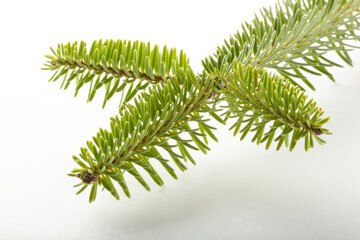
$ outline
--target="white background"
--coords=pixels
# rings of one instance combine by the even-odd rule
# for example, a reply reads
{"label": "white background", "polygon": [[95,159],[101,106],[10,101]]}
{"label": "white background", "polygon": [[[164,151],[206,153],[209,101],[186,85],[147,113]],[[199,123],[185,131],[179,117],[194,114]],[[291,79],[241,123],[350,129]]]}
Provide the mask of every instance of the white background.
{"label": "white background", "polygon": [[[1,38],[0,43],[0,115],[0,239],[37,239],[88,239],[276,239],[359,239],[360,233],[360,123],[360,94],[360,50],[352,52],[355,67],[335,68],[331,70],[337,80],[336,85],[325,78],[311,78],[318,91],[310,93],[332,118],[327,125],[335,134],[324,137],[329,143],[305,153],[301,144],[290,154],[286,149],[276,152],[273,148],[265,152],[264,147],[252,144],[248,138],[242,142],[224,127],[212,122],[220,128],[216,133],[221,142],[209,144],[213,150],[206,155],[194,153],[198,166],[188,164],[189,170],[184,173],[178,172],[179,180],[173,180],[160,170],[165,182],[165,187],[158,187],[149,180],[152,191],[147,193],[134,179],[127,178],[132,196],[129,200],[122,193],[120,202],[113,199],[108,192],[98,192],[96,203],[88,204],[88,192],[75,196],[73,187],[78,181],[65,175],[76,166],[71,158],[100,127],[109,128],[109,117],[116,115],[117,96],[102,110],[101,92],[91,104],[86,104],[85,91],[74,99],[73,90],[59,91],[60,82],[46,83],[52,73],[40,70],[50,47],[67,41],[84,40],[88,42],[101,38],[140,40],[185,50],[196,72],[201,71],[201,59],[215,51],[217,45],[239,29],[242,22],[251,20],[260,7],[271,5],[273,1],[258,0],[246,1],[73,1],[57,1],[3,1],[0,5]],[[333,60],[339,59],[334,55],[330,55]]]}

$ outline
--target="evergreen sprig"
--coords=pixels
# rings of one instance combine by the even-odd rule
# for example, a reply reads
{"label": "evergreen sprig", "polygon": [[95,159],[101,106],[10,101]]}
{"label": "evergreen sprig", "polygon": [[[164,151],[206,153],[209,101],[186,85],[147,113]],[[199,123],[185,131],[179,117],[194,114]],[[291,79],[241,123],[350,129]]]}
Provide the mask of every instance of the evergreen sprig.
{"label": "evergreen sprig", "polygon": [[[150,83],[163,82],[171,76],[180,68],[185,69],[189,67],[189,61],[185,53],[181,50],[178,56],[176,49],[168,49],[165,45],[160,53],[159,45],[155,45],[152,49],[149,41],[148,43],[137,41],[132,42],[125,40],[106,40],[104,43],[101,39],[98,41],[94,41],[88,51],[84,41],[64,44],[59,44],[55,52],[51,47],[52,55],[45,55],[49,60],[45,65],[45,70],[50,70],[55,72],[48,82],[55,81],[62,77],[62,81],[61,88],[67,89],[72,81],[76,80],[75,93],[75,97],[84,84],[90,83],[88,98],[88,102],[92,101],[98,89],[104,86],[106,91],[103,102],[103,107],[105,107],[106,102],[117,92],[127,91],[125,102],[129,101],[132,97],[136,95],[137,91],[145,89]],[[126,88],[127,84],[130,84],[130,88]]]}
{"label": "evergreen sprig", "polygon": [[[159,186],[163,185],[163,181],[151,164],[150,159],[158,160],[171,176],[177,179],[174,169],[168,164],[169,160],[162,156],[157,149],[161,148],[167,152],[179,169],[183,171],[187,169],[183,162],[189,160],[195,164],[195,162],[189,153],[188,149],[201,150],[205,153],[209,148],[199,137],[204,137],[199,128],[190,127],[191,123],[196,123],[206,132],[213,136],[212,127],[207,124],[208,119],[204,119],[199,113],[212,111],[203,107],[211,92],[207,86],[211,84],[210,80],[198,79],[190,68],[185,71],[179,70],[172,80],[168,79],[164,84],[152,86],[145,92],[141,93],[135,101],[135,105],[127,104],[116,117],[112,118],[110,123],[111,131],[101,129],[93,138],[93,142],[87,141],[87,148],[81,148],[80,157],[72,157],[81,168],[73,170],[71,176],[77,176],[83,180],[79,186],[83,186],[79,192],[83,191],[88,185],[92,184],[89,202],[95,201],[97,185],[101,183],[117,200],[119,196],[113,185],[111,179],[119,183],[126,195],[130,198],[130,194],[122,173],[123,170],[134,176],[145,189],[150,190],[148,185],[136,169],[134,165],[142,167]],[[179,153],[175,152],[173,148],[179,148]],[[182,136],[188,134],[187,140]]]}
{"label": "evergreen sprig", "polygon": [[[306,151],[314,146],[314,139],[321,144],[326,143],[318,136],[324,134],[329,134],[328,130],[322,127],[330,118],[321,118],[324,112],[321,108],[317,107],[313,99],[307,100],[308,96],[297,86],[292,85],[291,82],[275,74],[269,73],[263,69],[255,68],[250,65],[245,66],[241,63],[235,61],[233,65],[232,71],[227,73],[224,78],[219,79],[222,81],[221,88],[219,92],[223,94],[223,98],[228,104],[225,108],[227,109],[227,113],[232,118],[237,118],[237,120],[230,129],[234,129],[234,136],[241,132],[241,139],[242,141],[249,132],[255,132],[252,141],[258,144],[266,142],[266,149],[268,149],[273,141],[278,142],[276,150],[279,150],[284,143],[292,151],[296,144],[301,138],[305,138],[305,149]],[[276,135],[280,130],[280,134]]]}
{"label": "evergreen sprig", "polygon": [[[305,74],[324,75],[334,80],[327,68],[340,65],[326,57],[326,52],[335,51],[346,64],[352,65],[348,52],[356,46],[350,45],[351,41],[359,39],[360,0],[284,0],[282,3],[278,2],[274,10],[263,8],[260,17],[255,16],[254,22],[242,24],[242,33],[238,32],[217,49],[215,54],[206,58],[202,61],[204,68],[200,74],[194,74],[187,57],[181,50],[178,56],[175,49],[168,50],[166,46],[160,51],[157,45],[152,48],[149,43],[121,40],[94,41],[88,51],[84,42],[59,44],[55,52],[51,47],[52,55],[47,55],[48,60],[44,69],[55,72],[49,81],[55,81],[62,77],[61,88],[67,89],[71,82],[75,80],[75,96],[82,87],[89,83],[88,102],[93,99],[97,90],[104,86],[105,94],[103,105],[117,92],[122,92],[118,115],[110,119],[110,130],[101,129],[80,151],[80,155],[72,157],[79,166],[68,175],[80,178],[81,182],[75,186],[80,187],[79,194],[91,185],[89,201],[95,201],[98,185],[108,190],[117,200],[119,195],[114,185],[116,181],[129,198],[130,192],[123,174],[130,173],[146,190],[150,189],[138,170],[143,169],[159,186],[163,185],[163,181],[153,166],[152,161],[158,161],[173,178],[178,178],[169,158],[182,171],[186,170],[186,161],[195,162],[188,149],[199,150],[205,153],[209,150],[208,137],[217,141],[213,127],[208,124],[208,115],[225,125],[229,119],[236,119],[230,129],[234,131],[234,135],[241,134],[241,140],[251,132],[255,133],[251,141],[258,143],[266,143],[267,150],[274,141],[278,151],[284,144],[292,151],[300,139],[304,138],[306,151],[314,146],[314,140],[322,144],[326,142],[319,135],[331,133],[323,126],[330,118],[323,117],[324,111],[316,105],[315,101],[308,98],[297,78],[314,90],[313,85]],[[274,69],[277,73],[268,72],[265,68]]]}
{"label": "evergreen sprig", "polygon": [[293,84],[301,86],[299,80],[315,91],[315,88],[303,73],[309,73],[315,75],[326,75],[330,80],[335,81],[332,75],[327,68],[335,66],[342,67],[341,65],[323,56],[330,51],[335,51],[347,64],[352,65],[351,59],[347,52],[359,47],[349,44],[349,41],[359,40],[360,36],[357,32],[360,28],[360,21],[359,0],[304,0],[288,1],[278,2],[274,10],[263,8],[261,12],[261,17],[256,16],[252,23],[242,24],[242,32],[238,32],[225,41],[225,45],[218,47],[215,55],[205,58],[203,65],[209,74],[220,75],[223,69],[231,69],[234,59],[246,65],[250,64],[262,68],[271,68],[276,70]]}

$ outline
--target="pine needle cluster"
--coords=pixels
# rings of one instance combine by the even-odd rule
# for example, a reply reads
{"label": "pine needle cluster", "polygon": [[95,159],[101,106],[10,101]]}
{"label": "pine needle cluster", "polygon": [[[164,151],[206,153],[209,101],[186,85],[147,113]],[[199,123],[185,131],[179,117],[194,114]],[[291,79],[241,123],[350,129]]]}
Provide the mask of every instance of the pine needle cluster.
{"label": "pine needle cluster", "polygon": [[121,198],[113,183],[118,183],[126,196],[131,197],[124,175],[128,172],[147,190],[151,190],[137,168],[142,168],[160,186],[164,184],[151,162],[158,161],[173,178],[177,179],[173,164],[182,171],[187,170],[186,161],[196,164],[190,150],[209,151],[208,138],[217,139],[209,122],[211,117],[225,125],[229,119],[235,119],[229,129],[242,139],[252,134],[252,141],[258,144],[264,143],[267,150],[274,143],[278,151],[283,145],[292,151],[301,139],[306,151],[315,146],[314,141],[324,145],[323,136],[331,132],[323,126],[329,119],[313,99],[309,99],[305,91],[305,87],[315,90],[308,76],[315,75],[324,75],[334,82],[334,77],[329,71],[330,67],[343,67],[326,56],[328,52],[336,52],[346,64],[353,65],[348,52],[357,47],[351,44],[360,39],[360,0],[285,0],[276,4],[274,9],[263,8],[253,22],[241,24],[241,30],[225,41],[223,46],[218,46],[216,52],[202,61],[204,67],[202,73],[194,73],[184,52],[138,41],[117,40],[95,41],[89,46],[84,41],[57,45],[56,49],[52,48],[44,69],[54,72],[49,81],[62,80],[61,88],[67,89],[71,84],[75,86],[75,97],[81,89],[88,89],[87,101],[91,102],[99,89],[104,88],[103,108],[116,93],[122,94],[117,115],[111,118],[109,130],[101,129],[81,148],[78,156],[72,156],[78,166],[67,175],[80,179],[78,194],[90,187],[89,201],[94,202],[99,185],[108,191],[117,199]]}

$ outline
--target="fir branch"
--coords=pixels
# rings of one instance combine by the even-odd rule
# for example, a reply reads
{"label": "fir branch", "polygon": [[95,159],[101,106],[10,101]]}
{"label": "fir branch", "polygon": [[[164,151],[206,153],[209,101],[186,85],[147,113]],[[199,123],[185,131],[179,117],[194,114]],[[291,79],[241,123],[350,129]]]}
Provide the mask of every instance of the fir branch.
{"label": "fir branch", "polygon": [[[308,101],[306,95],[298,86],[294,86],[287,80],[274,74],[271,74],[264,70],[247,65],[246,70],[244,65],[235,61],[233,65],[233,70],[227,73],[225,78],[219,79],[224,82],[219,86],[225,86],[219,91],[223,94],[223,98],[229,105],[225,107],[228,113],[232,118],[237,118],[237,120],[230,129],[234,129],[234,136],[242,132],[241,139],[242,141],[249,132],[255,132],[252,141],[258,144],[266,142],[266,149],[268,149],[274,140],[278,142],[277,149],[278,151],[285,141],[287,147],[292,151],[300,138],[305,138],[305,150],[314,147],[313,139],[317,140],[320,144],[326,143],[318,136],[324,134],[331,134],[328,130],[322,127],[330,118],[321,118],[324,112],[316,104],[312,99]],[[280,134],[276,137],[277,130],[280,130]],[[241,129],[242,124],[246,125]],[[272,123],[268,128],[266,127]]]}
{"label": "fir branch", "polygon": [[[127,104],[120,112],[119,116],[111,119],[111,132],[101,129],[93,138],[93,142],[87,142],[87,148],[81,148],[80,158],[73,156],[74,161],[82,168],[73,170],[70,176],[77,176],[82,180],[82,184],[75,186],[82,186],[81,190],[92,183],[92,188],[89,201],[95,201],[97,186],[102,184],[115,198],[119,199],[119,195],[113,185],[111,179],[118,182],[127,196],[129,197],[130,193],[123,176],[122,170],[134,176],[145,189],[150,190],[148,185],[136,169],[134,164],[144,169],[159,186],[163,185],[163,181],[149,161],[151,158],[159,161],[172,177],[177,178],[173,168],[169,165],[167,160],[156,149],[161,148],[166,151],[180,170],[185,171],[186,167],[182,161],[190,160],[195,163],[187,149],[201,150],[206,153],[209,147],[198,138],[206,135],[199,130],[190,126],[191,121],[197,123],[209,136],[214,136],[211,131],[212,127],[206,124],[206,120],[198,112],[207,112],[212,110],[203,107],[207,100],[210,92],[207,86],[211,84],[210,80],[198,79],[189,68],[185,71],[179,70],[172,80],[168,79],[164,84],[153,86],[147,91],[137,97],[134,105]],[[186,132],[191,139],[186,140],[181,137]],[[172,149],[176,147],[180,148],[178,154]],[[177,145],[171,145],[169,141],[173,141]],[[190,144],[192,141],[197,147]]]}
{"label": "fir branch", "polygon": [[311,83],[303,73],[308,73],[316,75],[325,75],[334,81],[333,75],[326,68],[340,65],[328,59],[323,55],[330,51],[334,51],[348,64],[352,64],[348,51],[355,47],[346,42],[360,40],[360,36],[357,32],[360,28],[360,0],[330,0],[326,2],[322,0],[315,1],[311,0],[295,1],[287,0],[277,4],[274,11],[263,8],[260,19],[257,15],[252,23],[246,23],[242,25],[242,33],[238,32],[227,41],[224,46],[219,47],[214,57],[210,56],[203,61],[203,65],[209,74],[217,75],[225,69],[230,70],[234,59],[240,62],[261,68],[273,68],[294,84],[301,86],[296,79],[300,80],[313,90],[315,89]]}
{"label": "fir branch", "polygon": [[[88,98],[88,102],[92,101],[98,89],[105,85],[106,92],[104,97],[103,108],[107,101],[117,92],[121,92],[127,90],[126,96],[135,96],[137,91],[145,89],[150,83],[163,82],[170,78],[179,68],[189,68],[189,60],[181,49],[179,56],[177,54],[176,49],[168,49],[165,45],[161,53],[157,44],[152,49],[150,43],[136,41],[116,40],[118,41],[108,40],[104,41],[100,40],[93,42],[89,51],[86,49],[86,43],[82,41],[78,45],[78,42],[64,44],[59,44],[56,52],[51,48],[53,55],[45,55],[49,60],[45,65],[44,70],[56,71],[49,81],[55,81],[62,77],[64,78],[60,88],[67,89],[72,81],[76,79],[75,97],[83,85],[90,82]],[[131,84],[129,88],[125,88],[127,84]],[[137,81],[137,85],[133,86],[135,81]],[[127,97],[128,101],[132,98]],[[121,84],[120,79],[123,79]]]}
{"label": "fir branch", "polygon": [[[209,150],[208,137],[218,141],[203,114],[208,113],[215,119],[224,124],[228,118],[235,118],[237,122],[229,129],[234,129],[234,135],[242,133],[241,140],[250,132],[255,132],[252,140],[261,143],[265,142],[268,149],[274,140],[279,150],[284,143],[292,151],[300,138],[305,138],[305,151],[314,146],[314,138],[321,144],[326,143],[318,136],[331,133],[322,127],[330,118],[322,118],[323,112],[313,100],[309,100],[298,84],[293,78],[299,78],[312,89],[312,85],[302,72],[306,72],[316,75],[326,75],[333,80],[332,75],[328,72],[327,67],[340,65],[326,58],[324,54],[335,50],[345,62],[351,65],[351,60],[347,52],[354,47],[348,44],[348,40],[358,40],[360,0],[310,0],[294,1],[286,0],[282,4],[278,3],[275,12],[263,8],[261,20],[256,16],[252,24],[242,25],[243,32],[235,34],[224,46],[218,48],[215,55],[207,58],[203,61],[204,70],[202,74],[195,75],[191,69],[188,60],[183,52],[178,56],[175,49],[168,50],[165,46],[161,54],[157,45],[152,49],[149,43],[111,40],[94,42],[88,53],[84,42],[62,45],[51,55],[45,69],[56,71],[50,81],[55,81],[62,76],[64,89],[76,78],[75,96],[85,83],[90,83],[88,101],[92,100],[97,90],[104,85],[105,89],[104,105],[117,92],[126,92],[124,102],[119,109],[119,115],[111,118],[109,131],[101,129],[85,147],[80,149],[79,157],[72,157],[81,168],[74,169],[69,175],[81,179],[79,194],[91,185],[89,201],[95,201],[98,186],[102,186],[119,200],[119,196],[112,181],[117,182],[129,198],[130,192],[123,175],[127,172],[138,180],[145,189],[151,189],[134,166],[142,167],[159,186],[163,185],[163,181],[150,162],[156,160],[176,179],[175,171],[170,165],[169,156],[181,171],[186,170],[185,161],[195,162],[188,149],[199,150],[205,153]],[[268,73],[265,68],[276,69],[281,76]],[[166,150],[168,157],[161,156],[159,149]],[[224,113],[219,116],[216,112],[222,109]],[[222,102],[226,102],[227,106],[218,106]],[[127,103],[134,98],[134,105]],[[185,140],[184,134],[190,138]]]}

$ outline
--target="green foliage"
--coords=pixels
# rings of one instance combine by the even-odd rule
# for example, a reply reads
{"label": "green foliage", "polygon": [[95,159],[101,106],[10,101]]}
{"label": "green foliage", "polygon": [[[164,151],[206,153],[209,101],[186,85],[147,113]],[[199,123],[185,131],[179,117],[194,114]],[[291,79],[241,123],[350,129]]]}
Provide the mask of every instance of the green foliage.
{"label": "green foliage", "polygon": [[309,73],[315,75],[325,75],[333,81],[333,77],[327,68],[334,66],[341,67],[341,65],[330,60],[323,55],[330,51],[335,51],[347,64],[352,65],[348,51],[356,47],[349,44],[349,40],[359,40],[360,36],[356,32],[360,27],[359,19],[360,15],[359,9],[360,5],[360,0],[331,0],[327,1],[321,0],[302,0],[292,1],[288,0],[277,4],[274,11],[263,8],[261,12],[261,17],[256,16],[252,23],[242,24],[242,32],[238,32],[225,41],[224,45],[218,48],[216,54],[205,59],[203,65],[209,74],[218,75],[225,69],[230,70],[234,59],[246,65],[250,64],[262,68],[272,68],[296,85],[301,81],[314,90],[313,85],[303,73]]}
{"label": "green foliage", "polygon": [[[134,105],[128,104],[110,121],[111,131],[101,129],[93,138],[93,142],[87,141],[87,148],[81,148],[79,158],[73,155],[73,159],[81,167],[72,171],[72,176],[79,176],[84,182],[78,186],[88,185],[94,182],[104,186],[117,200],[119,196],[111,180],[119,183],[126,195],[130,196],[129,190],[124,179],[122,171],[127,172],[138,180],[145,189],[150,190],[148,185],[134,166],[142,167],[159,186],[163,185],[163,181],[149,161],[157,160],[173,178],[177,178],[173,168],[169,164],[169,160],[160,154],[159,149],[165,150],[178,168],[182,171],[187,169],[184,163],[188,160],[196,164],[187,149],[201,150],[205,153],[209,148],[199,137],[205,136],[199,128],[194,128],[190,126],[192,122],[197,123],[209,136],[214,136],[211,129],[215,129],[207,124],[205,119],[198,113],[211,111],[211,109],[203,107],[210,93],[207,86],[211,83],[209,79],[198,79],[189,68],[185,73],[182,69],[174,76],[173,81],[169,79],[162,84],[154,85],[137,97]],[[93,193],[90,197],[90,202],[96,198],[96,187],[92,188]]]}
{"label": "green foliage", "polygon": [[[82,40],[79,45],[78,42],[64,44],[59,44],[55,52],[51,47],[52,55],[45,55],[49,60],[45,65],[45,70],[50,70],[55,72],[49,81],[55,81],[62,77],[63,80],[60,88],[66,89],[74,79],[76,83],[75,90],[75,97],[82,87],[90,82],[88,97],[88,102],[92,101],[98,89],[104,86],[106,91],[103,102],[103,107],[110,98],[117,92],[121,92],[127,90],[126,97],[126,101],[130,100],[138,91],[146,88],[150,83],[163,82],[176,72],[180,68],[184,69],[189,68],[189,60],[181,50],[178,57],[176,49],[168,49],[165,45],[161,53],[158,44],[151,48],[150,43],[136,41],[116,40],[118,41],[109,40],[103,41],[101,40],[92,42],[89,52],[85,44]],[[130,84],[129,88],[125,87]]]}
{"label": "green foliage", "polygon": [[[56,51],[52,50],[53,55],[47,55],[48,60],[44,69],[55,71],[49,81],[55,81],[62,77],[61,88],[67,89],[72,81],[76,81],[75,94],[88,83],[89,87],[88,102],[93,99],[97,90],[104,86],[105,94],[103,105],[117,92],[122,92],[118,115],[111,118],[109,131],[101,129],[80,151],[79,156],[72,157],[79,166],[68,175],[80,178],[78,195],[91,185],[89,201],[93,202],[96,198],[98,187],[108,190],[116,199],[120,197],[113,183],[118,183],[126,196],[131,197],[124,174],[131,174],[145,189],[151,190],[138,170],[143,169],[159,186],[163,185],[163,181],[153,166],[153,161],[158,162],[176,180],[175,169],[170,165],[175,165],[182,171],[186,170],[187,161],[196,164],[189,150],[199,150],[206,154],[208,150],[209,137],[217,141],[206,116],[210,116],[225,125],[228,119],[235,119],[230,129],[234,131],[234,135],[241,134],[241,140],[253,131],[252,141],[258,144],[266,142],[266,150],[275,141],[277,151],[284,145],[292,151],[300,139],[304,138],[306,152],[314,146],[314,139],[321,144],[326,143],[319,135],[331,133],[323,126],[330,118],[323,117],[324,111],[317,106],[315,101],[308,98],[296,79],[299,79],[309,87],[315,89],[305,74],[325,75],[334,80],[327,67],[341,66],[324,55],[333,50],[348,64],[352,64],[348,52],[354,47],[348,42],[359,39],[360,0],[301,0],[296,1],[284,0],[282,4],[278,3],[274,10],[262,9],[260,18],[256,16],[252,24],[246,23],[242,25],[242,31],[233,36],[211,56],[203,61],[204,70],[199,74],[194,74],[184,53],[177,54],[175,49],[168,50],[165,46],[161,52],[156,44],[152,49],[149,43],[117,40],[95,41],[88,51],[84,42],[77,43],[59,44]],[[266,68],[275,69],[277,74],[268,72]]]}
{"label": "green foliage", "polygon": [[[241,132],[241,139],[242,141],[249,132],[255,132],[252,141],[258,144],[266,142],[266,149],[268,149],[273,141],[278,142],[276,150],[279,150],[284,143],[292,150],[300,138],[305,138],[305,150],[314,147],[314,138],[321,144],[326,143],[318,135],[330,133],[327,129],[321,128],[330,118],[320,118],[324,113],[320,107],[319,109],[313,99],[307,100],[305,93],[297,86],[293,86],[290,81],[286,80],[279,76],[269,73],[265,70],[253,67],[249,65],[245,66],[241,63],[233,63],[233,69],[220,79],[223,83],[220,91],[223,95],[223,99],[229,104],[226,107],[228,115],[233,118],[237,118],[237,120],[230,129],[234,129],[234,136]],[[280,132],[277,136],[277,132]]]}

